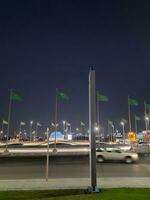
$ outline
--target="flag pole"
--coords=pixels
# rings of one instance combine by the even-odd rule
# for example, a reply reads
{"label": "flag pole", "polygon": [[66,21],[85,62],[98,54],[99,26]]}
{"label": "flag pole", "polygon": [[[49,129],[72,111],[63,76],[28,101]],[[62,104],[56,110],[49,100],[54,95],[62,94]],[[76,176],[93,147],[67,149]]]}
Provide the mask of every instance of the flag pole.
{"label": "flag pole", "polygon": [[47,154],[46,167],[46,180],[48,183],[49,173],[49,128],[47,128]]}
{"label": "flag pole", "polygon": [[135,114],[135,129],[137,135],[137,119],[136,118],[137,118]]}
{"label": "flag pole", "polygon": [[2,120],[2,135],[3,133],[4,129],[4,125]]}
{"label": "flag pole", "polygon": [[109,134],[108,140],[109,140],[110,143],[110,139],[109,126],[109,121],[107,121],[107,134]]}
{"label": "flag pole", "polygon": [[3,136],[3,119],[2,121],[2,127],[0,135],[1,135],[0,140],[2,140]]}
{"label": "flag pole", "polygon": [[147,126],[147,120],[146,119],[147,115],[146,102],[144,100],[144,109],[145,121],[145,129],[147,130],[148,129]]}
{"label": "flag pole", "polygon": [[100,117],[99,108],[99,104],[100,104],[97,98],[99,93],[97,90],[97,95],[96,99],[97,103],[97,120],[98,130],[99,142],[100,140]]}
{"label": "flag pole", "polygon": [[130,97],[128,95],[128,110],[129,124],[129,128],[130,132],[132,128],[131,125],[131,115],[130,102],[129,101]]}
{"label": "flag pole", "polygon": [[58,94],[57,96],[58,92],[58,90],[56,87],[56,96],[55,109],[55,141],[54,152],[57,152],[56,145],[56,140],[57,126],[57,121],[58,107],[58,96],[57,98]]}
{"label": "flag pole", "polygon": [[13,91],[11,88],[10,92],[10,96],[9,105],[8,118],[8,124],[7,131],[6,144],[5,152],[8,152],[8,141],[9,137],[10,125],[11,112],[12,100],[12,95]]}
{"label": "flag pole", "polygon": [[22,127],[21,122],[20,121],[19,133],[19,142],[20,140],[21,129]]}
{"label": "flag pole", "polygon": [[96,98],[95,83],[95,69],[94,71],[92,66],[89,73],[89,126],[90,144],[90,164],[89,162],[90,170],[90,177],[91,185],[88,189],[88,192],[99,192],[99,188],[97,186],[97,180],[96,163],[96,148],[95,133],[94,129],[96,121],[96,101],[95,96]]}
{"label": "flag pole", "polygon": [[36,123],[36,132],[35,137],[37,137],[38,131],[38,123]]}

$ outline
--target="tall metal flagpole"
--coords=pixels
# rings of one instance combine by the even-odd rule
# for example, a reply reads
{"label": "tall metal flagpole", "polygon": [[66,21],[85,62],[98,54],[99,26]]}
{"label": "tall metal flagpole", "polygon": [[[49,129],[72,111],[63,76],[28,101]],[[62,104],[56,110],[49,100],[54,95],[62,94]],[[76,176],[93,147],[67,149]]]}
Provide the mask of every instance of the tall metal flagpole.
{"label": "tall metal flagpole", "polygon": [[4,125],[2,120],[2,134],[4,134]]}
{"label": "tall metal flagpole", "polygon": [[94,71],[92,66],[89,73],[89,125],[90,143],[90,171],[91,187],[88,188],[88,191],[91,192],[99,192],[99,189],[97,187],[96,167],[96,148],[95,133],[94,126],[95,128],[96,118],[96,104],[95,95],[96,97],[95,90],[95,69]]}
{"label": "tall metal flagpole", "polygon": [[147,115],[146,102],[144,100],[144,109],[145,121],[145,129],[148,130],[147,120],[146,119]]}
{"label": "tall metal flagpole", "polygon": [[8,118],[8,122],[7,133],[6,142],[6,146],[5,151],[8,152],[8,143],[10,128],[10,123],[11,113],[12,99],[13,90],[11,88],[10,92],[10,96],[9,105]]}
{"label": "tall metal flagpole", "polygon": [[36,131],[35,136],[37,139],[38,131],[38,123],[36,123]]}
{"label": "tall metal flagpole", "polygon": [[48,181],[49,175],[49,128],[47,128],[47,154],[46,167],[46,181]]}
{"label": "tall metal flagpole", "polygon": [[130,104],[129,99],[130,101],[130,97],[128,95],[128,110],[129,124],[129,130],[131,131],[132,130],[131,121],[131,115]]}
{"label": "tall metal flagpole", "polygon": [[2,122],[2,128],[0,134],[0,140],[2,140],[3,136],[3,119]]}
{"label": "tall metal flagpole", "polygon": [[54,150],[52,151],[57,152],[56,145],[56,141],[57,127],[57,121],[58,107],[58,90],[56,87],[56,96],[55,109],[55,143]]}
{"label": "tall metal flagpole", "polygon": [[96,103],[97,101],[97,122],[98,128],[98,132],[99,142],[100,140],[100,119],[99,106],[99,102],[97,98],[99,93],[98,92],[97,90]]}
{"label": "tall metal flagpole", "polygon": [[20,140],[21,130],[22,126],[21,122],[20,121],[19,132],[19,142]]}
{"label": "tall metal flagpole", "polygon": [[107,121],[107,132],[109,143],[111,141],[110,130],[109,121]]}
{"label": "tall metal flagpole", "polygon": [[135,129],[137,135],[137,116],[135,114]]}

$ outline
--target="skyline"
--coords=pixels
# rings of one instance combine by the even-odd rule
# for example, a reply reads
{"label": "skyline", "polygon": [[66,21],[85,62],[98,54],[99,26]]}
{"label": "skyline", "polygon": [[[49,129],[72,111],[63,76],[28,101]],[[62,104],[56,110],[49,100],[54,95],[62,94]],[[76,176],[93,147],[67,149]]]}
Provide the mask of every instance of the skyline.
{"label": "skyline", "polygon": [[88,122],[88,74],[89,66],[93,65],[96,72],[96,86],[98,91],[103,95],[108,96],[109,102],[102,105],[100,112],[102,124],[108,119],[113,121],[117,121],[128,116],[127,109],[127,96],[129,95],[138,100],[140,104],[137,108],[133,108],[134,113],[141,116],[144,115],[144,101],[150,104],[150,97],[149,90],[150,80],[149,76],[150,72],[150,63],[149,54],[150,50],[148,21],[150,20],[150,16],[148,8],[149,3],[142,3],[139,1],[121,1],[109,1],[101,2],[97,1],[91,4],[91,1],[82,2],[78,1],[29,1],[15,2],[8,1],[0,2],[0,8],[1,12],[0,19],[0,25],[1,29],[0,36],[0,56],[0,72],[1,76],[0,93],[1,102],[0,107],[0,117],[7,119],[7,115],[9,99],[9,90],[12,88],[23,97],[23,102],[13,104],[13,119],[16,120],[46,122],[53,121],[54,117],[55,89],[57,88],[66,93],[70,96],[70,101],[61,103],[60,108],[59,119],[69,120],[76,125],[80,121]]}

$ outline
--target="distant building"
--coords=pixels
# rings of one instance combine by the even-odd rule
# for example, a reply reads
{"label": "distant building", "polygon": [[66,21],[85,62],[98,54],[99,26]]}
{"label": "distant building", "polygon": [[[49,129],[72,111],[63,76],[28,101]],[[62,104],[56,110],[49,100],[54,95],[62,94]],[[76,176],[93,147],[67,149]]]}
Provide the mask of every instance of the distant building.
{"label": "distant building", "polygon": [[51,141],[55,140],[55,136],[57,140],[64,140],[64,135],[60,132],[52,132],[50,135],[49,140],[53,140]]}

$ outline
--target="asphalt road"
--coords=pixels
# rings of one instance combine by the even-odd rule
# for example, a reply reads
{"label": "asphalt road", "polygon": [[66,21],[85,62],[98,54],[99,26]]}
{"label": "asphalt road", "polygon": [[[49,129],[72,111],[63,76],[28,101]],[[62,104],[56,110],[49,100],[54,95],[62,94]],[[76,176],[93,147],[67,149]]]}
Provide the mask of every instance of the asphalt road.
{"label": "asphalt road", "polygon": [[[35,179],[44,178],[45,176],[46,161],[46,157],[19,157],[17,158],[13,157],[11,158],[0,158],[0,180],[11,179]],[[56,157],[50,158],[49,167],[49,178],[85,178],[89,177],[89,164],[88,157],[84,156],[76,156],[72,157]],[[141,157],[138,163],[131,164],[119,163],[107,163],[97,164],[97,176],[100,177],[150,177],[150,157]]]}

